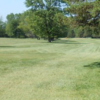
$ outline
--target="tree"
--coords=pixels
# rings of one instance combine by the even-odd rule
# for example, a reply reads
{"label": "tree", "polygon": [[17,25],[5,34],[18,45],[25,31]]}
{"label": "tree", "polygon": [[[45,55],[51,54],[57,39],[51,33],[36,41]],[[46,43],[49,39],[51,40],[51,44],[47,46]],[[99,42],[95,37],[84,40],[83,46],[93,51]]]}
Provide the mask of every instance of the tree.
{"label": "tree", "polygon": [[[67,8],[67,11],[70,13],[74,20],[76,20],[76,23],[74,24],[77,24],[81,26],[84,26],[88,24],[89,26],[90,23],[89,22],[92,18],[92,16],[90,12],[91,12],[91,9],[93,9],[93,3],[88,2],[86,1],[87,2],[83,1],[73,1],[74,3],[70,3],[70,7]],[[72,1],[71,1],[71,2],[72,2]]]}
{"label": "tree", "polygon": [[6,23],[2,21],[2,16],[0,19],[0,37],[5,37],[6,36],[5,29]]}
{"label": "tree", "polygon": [[[91,33],[92,30],[93,32],[93,28],[94,30],[96,29],[98,30],[99,29],[100,17],[100,9],[99,4],[100,6],[100,1],[98,0],[92,1],[94,0],[65,0],[65,3],[66,1],[69,5],[70,6],[66,8],[66,12],[70,13],[70,17],[73,18],[70,20],[73,20],[71,28],[72,26],[75,27],[79,27],[80,30],[80,26],[82,27],[84,31],[85,33],[84,35],[87,36],[91,36],[92,31]],[[87,32],[84,30],[88,29],[85,27],[89,27],[90,30],[91,28],[91,31],[87,31]],[[98,34],[97,32],[98,35],[100,32],[100,30]],[[86,33],[88,32],[90,32],[90,33]]]}
{"label": "tree", "polygon": [[7,19],[6,32],[7,33],[9,37],[17,37],[17,38],[21,37],[25,37],[25,35],[22,29],[17,26],[19,26],[21,14],[16,14],[10,13],[12,14],[7,15]]}
{"label": "tree", "polygon": [[61,4],[60,0],[43,0],[45,1],[41,0],[26,0],[25,4],[26,4],[27,7],[31,7],[31,13],[29,17],[28,24],[29,22],[30,29],[33,33],[40,37],[48,38],[49,43],[50,42],[53,40],[54,40],[55,37],[59,37],[61,33],[62,34],[65,33],[66,29],[67,31],[67,18],[64,16],[59,8],[60,8],[60,2]]}
{"label": "tree", "polygon": [[[33,36],[30,26],[31,28],[30,23],[31,19],[30,21],[31,17],[33,17],[31,13],[29,12],[31,11],[25,11],[25,12],[21,14],[20,21],[18,28],[22,29],[26,36],[29,37],[35,37]],[[30,16],[30,14],[31,14],[31,15]]]}

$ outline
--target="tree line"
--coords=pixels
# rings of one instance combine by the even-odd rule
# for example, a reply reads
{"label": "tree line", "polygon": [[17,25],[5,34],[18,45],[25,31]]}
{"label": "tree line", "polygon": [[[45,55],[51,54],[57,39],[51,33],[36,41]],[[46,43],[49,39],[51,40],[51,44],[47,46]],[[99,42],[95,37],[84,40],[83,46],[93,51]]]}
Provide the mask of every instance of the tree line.
{"label": "tree line", "polygon": [[[25,3],[26,7],[30,8],[29,9],[23,13],[15,14],[12,13],[7,15],[7,21],[5,22],[4,23],[0,17],[0,37],[23,38],[25,38],[34,37],[38,39],[42,38],[46,39],[50,42],[54,40],[55,38],[64,37],[100,37],[100,9],[99,4],[100,6],[100,1],[98,0],[26,0]],[[64,3],[67,6],[64,8],[62,8],[63,6]]]}

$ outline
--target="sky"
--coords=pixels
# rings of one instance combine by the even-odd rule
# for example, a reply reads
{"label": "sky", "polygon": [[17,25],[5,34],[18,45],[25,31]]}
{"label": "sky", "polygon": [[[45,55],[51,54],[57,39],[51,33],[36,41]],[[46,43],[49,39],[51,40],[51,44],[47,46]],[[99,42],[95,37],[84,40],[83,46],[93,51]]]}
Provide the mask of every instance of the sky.
{"label": "sky", "polygon": [[0,0],[0,17],[2,17],[2,20],[5,21],[6,21],[6,16],[11,13],[17,14],[15,13],[21,13],[27,10],[26,6],[25,5],[25,0]]}

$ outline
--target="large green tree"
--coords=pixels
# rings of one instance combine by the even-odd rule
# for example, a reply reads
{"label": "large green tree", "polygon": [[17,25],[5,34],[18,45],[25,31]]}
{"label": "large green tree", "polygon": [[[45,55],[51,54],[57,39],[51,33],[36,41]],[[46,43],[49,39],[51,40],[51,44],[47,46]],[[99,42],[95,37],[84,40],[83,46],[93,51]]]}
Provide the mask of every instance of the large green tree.
{"label": "large green tree", "polygon": [[57,37],[62,36],[60,35],[66,33],[67,29],[67,17],[65,17],[62,13],[60,9],[60,5],[61,1],[59,0],[26,0],[26,2],[25,3],[27,7],[31,7],[31,11],[30,12],[28,21],[30,28],[31,31],[38,36],[46,38],[48,38],[48,41],[50,42],[55,38],[53,37]]}

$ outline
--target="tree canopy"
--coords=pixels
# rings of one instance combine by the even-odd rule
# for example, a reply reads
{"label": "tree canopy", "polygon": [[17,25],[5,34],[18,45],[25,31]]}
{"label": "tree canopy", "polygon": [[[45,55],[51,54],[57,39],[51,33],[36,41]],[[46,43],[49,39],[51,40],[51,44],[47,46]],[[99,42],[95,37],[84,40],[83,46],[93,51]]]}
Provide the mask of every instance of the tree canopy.
{"label": "tree canopy", "polygon": [[28,22],[29,21],[28,23],[31,25],[29,25],[32,32],[39,37],[49,38],[48,39],[48,41],[50,42],[55,38],[53,37],[57,37],[61,36],[61,34],[65,33],[66,30],[67,32],[67,18],[63,15],[61,10],[60,9],[60,5],[61,1],[59,0],[43,0],[45,1],[41,0],[26,0],[26,2],[25,3],[27,7],[31,7],[31,14],[29,14],[29,18]]}

